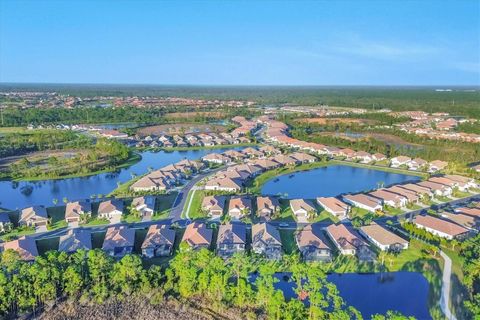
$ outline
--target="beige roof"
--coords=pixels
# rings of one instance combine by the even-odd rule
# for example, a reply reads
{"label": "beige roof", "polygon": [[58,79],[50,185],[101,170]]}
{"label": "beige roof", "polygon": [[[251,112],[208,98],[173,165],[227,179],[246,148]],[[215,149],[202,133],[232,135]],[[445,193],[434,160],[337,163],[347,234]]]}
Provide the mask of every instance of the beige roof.
{"label": "beige roof", "polygon": [[393,186],[386,189],[385,188],[386,191],[401,195],[402,196],[406,197],[408,200],[409,201],[414,201],[418,200],[418,197],[416,192],[406,189],[402,188],[398,186]]}
{"label": "beige roof", "polygon": [[431,192],[429,188],[427,188],[420,186],[416,184],[408,183],[410,184],[399,185],[397,186],[404,189],[413,191],[418,194],[430,194]]}
{"label": "beige roof", "polygon": [[261,241],[267,244],[276,245],[282,245],[280,233],[276,227],[268,223],[260,223],[252,225],[252,242]]}
{"label": "beige roof", "polygon": [[407,162],[411,160],[411,158],[406,156],[399,156],[392,159],[392,160],[394,159],[398,161],[399,162]]}
{"label": "beige roof", "polygon": [[291,200],[290,201],[290,206],[292,210],[294,213],[302,209],[308,212],[315,211],[316,213],[316,209],[315,207],[309,200],[299,199],[293,199]]}
{"label": "beige roof", "polygon": [[445,185],[451,187],[455,186],[458,183],[454,181],[444,177],[431,177],[428,181]]}
{"label": "beige roof", "polygon": [[369,193],[369,195],[370,195],[383,200],[386,201],[394,201],[395,203],[399,203],[403,197],[404,199],[405,197],[395,193],[389,192],[387,190],[381,189],[379,189]]}
{"label": "beige roof", "polygon": [[332,238],[341,248],[346,249],[355,249],[361,246],[366,244],[360,237],[357,232],[343,224],[334,225],[336,224],[330,224],[326,229]]}
{"label": "beige roof", "polygon": [[74,202],[71,202],[67,203],[65,211],[65,218],[80,217],[81,213],[82,214],[88,213],[92,211],[90,203],[85,201],[78,201]]}
{"label": "beige roof", "polygon": [[207,228],[205,223],[195,221],[187,226],[181,241],[184,241],[191,246],[204,245],[210,245],[212,240],[212,230]]}
{"label": "beige roof", "polygon": [[442,169],[446,167],[447,165],[448,167],[448,162],[443,161],[439,160],[435,160],[431,162],[430,161],[430,166],[433,166],[437,168]]}
{"label": "beige roof", "polygon": [[165,244],[173,246],[175,239],[175,231],[171,229],[166,225],[151,225],[148,230],[146,237],[142,244],[142,249],[159,246]]}
{"label": "beige roof", "polygon": [[252,205],[251,200],[249,197],[241,196],[235,196],[231,198],[229,204],[229,211],[236,208],[242,210],[247,208],[251,210]]}
{"label": "beige roof", "polygon": [[102,248],[104,250],[113,250],[120,247],[127,247],[134,246],[135,233],[135,229],[130,229],[126,226],[117,226],[108,228],[105,237]]}
{"label": "beige roof", "polygon": [[23,260],[28,261],[34,260],[37,255],[38,257],[38,252],[36,244],[34,238],[23,236],[21,238],[4,243],[3,246],[4,250],[8,250],[10,249],[15,251],[19,253],[20,258]]}
{"label": "beige roof", "polygon": [[468,229],[454,223],[434,217],[428,215],[424,216],[418,214],[413,220],[414,223],[428,228],[433,229],[446,234],[453,236],[457,236],[464,233],[468,232]]}
{"label": "beige roof", "polygon": [[305,161],[316,161],[317,159],[317,158],[308,154],[304,153],[297,152],[295,153],[290,154],[290,157],[296,160],[304,162]]}
{"label": "beige roof", "polygon": [[260,211],[263,209],[276,210],[280,205],[278,199],[274,197],[264,196],[260,196],[256,198],[257,202],[257,210]]}
{"label": "beige roof", "polygon": [[455,213],[443,212],[442,211],[441,216],[455,223],[467,228],[475,228],[480,225],[480,217],[475,217],[460,213]]}
{"label": "beige roof", "polygon": [[367,195],[363,194],[358,194],[352,195],[348,194],[350,195],[346,195],[343,197],[351,201],[363,204],[372,208],[374,208],[380,205],[379,201],[377,199]]}
{"label": "beige roof", "polygon": [[279,164],[276,162],[269,159],[255,159],[257,160],[253,160],[249,163],[251,163],[262,168],[267,169],[273,168],[278,166]]}
{"label": "beige roof", "polygon": [[422,182],[418,182],[417,185],[428,188],[431,190],[443,190],[445,189],[445,185],[444,185],[437,183],[429,181],[420,181]]}
{"label": "beige roof", "polygon": [[235,178],[234,179],[228,178],[220,178],[216,179],[211,179],[207,181],[206,186],[216,186],[222,188],[228,188],[241,189],[242,187],[242,183],[239,179]]}
{"label": "beige roof", "polygon": [[224,244],[246,244],[246,228],[245,224],[241,223],[228,223],[226,224],[220,225],[218,233],[217,246]]}
{"label": "beige roof", "polygon": [[119,199],[113,199],[105,201],[104,201],[100,203],[98,210],[99,215],[100,214],[103,213],[108,213],[112,212],[116,210],[124,212],[123,211],[123,201]]}
{"label": "beige roof", "polygon": [[297,233],[296,237],[299,248],[307,246],[313,246],[319,249],[330,249],[320,227],[314,224],[311,224],[306,226],[301,230]]}
{"label": "beige roof", "polygon": [[360,230],[373,239],[379,243],[383,245],[406,244],[408,244],[408,241],[404,239],[375,223],[365,226],[360,227]]}
{"label": "beige roof", "polygon": [[467,215],[476,217],[480,217],[480,208],[475,208],[463,207],[459,207],[461,208],[456,208],[455,211],[456,212],[462,213]]}
{"label": "beige roof", "polygon": [[276,156],[272,158],[272,160],[279,163],[284,165],[289,164],[293,164],[297,162],[298,161],[294,159],[289,156],[279,154],[281,155],[276,155]]}
{"label": "beige roof", "polygon": [[206,196],[202,201],[202,209],[207,210],[212,210],[210,209],[217,210],[222,210],[225,206],[226,199],[225,196],[215,195],[213,196]]}
{"label": "beige roof", "polygon": [[44,221],[48,220],[48,216],[45,207],[41,206],[34,206],[23,209],[20,214],[20,221],[26,221],[31,220],[40,221]]}
{"label": "beige roof", "polygon": [[92,247],[91,237],[91,233],[89,229],[80,229],[71,229],[64,235],[60,237],[59,242],[59,251],[67,252],[68,253],[76,251],[81,249],[90,250]]}
{"label": "beige roof", "polygon": [[338,212],[343,213],[343,212],[347,211],[350,206],[347,204],[334,197],[319,197],[318,196],[317,201],[322,207],[327,208],[334,212]]}

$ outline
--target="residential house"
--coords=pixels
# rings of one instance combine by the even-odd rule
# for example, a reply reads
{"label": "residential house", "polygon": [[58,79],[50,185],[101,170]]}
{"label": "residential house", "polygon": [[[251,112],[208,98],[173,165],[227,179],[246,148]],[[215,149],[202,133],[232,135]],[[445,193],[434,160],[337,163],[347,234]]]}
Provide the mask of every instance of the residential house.
{"label": "residential house", "polygon": [[39,255],[38,252],[35,240],[33,237],[23,236],[19,238],[2,244],[0,244],[1,249],[3,245],[3,251],[11,250],[15,251],[19,254],[19,258],[24,261],[28,261],[29,262],[34,260]]}
{"label": "residential house", "polygon": [[326,229],[327,234],[333,242],[342,255],[355,255],[359,252],[364,251],[370,251],[367,244],[360,236],[357,232],[350,227],[340,223],[341,224],[333,224],[329,225]]}
{"label": "residential house", "polygon": [[245,251],[246,241],[246,228],[245,224],[241,223],[229,223],[220,225],[218,233],[217,242],[217,254],[222,257],[226,258],[231,256],[236,253],[240,253]]}
{"label": "residential house", "polygon": [[237,220],[242,218],[250,214],[252,210],[252,202],[250,198],[245,196],[232,196],[234,197],[230,198],[228,212],[229,216]]}
{"label": "residential house", "polygon": [[160,191],[165,190],[170,187],[170,183],[169,182],[166,178],[162,177],[154,177],[150,174],[141,178],[134,183],[130,186],[130,190],[135,191],[133,192],[154,191]]}
{"label": "residential house", "polygon": [[172,254],[176,233],[175,235],[175,230],[171,229],[166,225],[162,225],[156,224],[150,226],[141,247],[143,256],[149,258],[157,257],[162,256],[168,256]]}
{"label": "residential house", "polygon": [[428,171],[432,173],[433,172],[435,172],[440,171],[444,169],[448,166],[448,162],[443,161],[439,160],[435,160],[429,163],[429,167]]}
{"label": "residential house", "polygon": [[133,252],[134,243],[135,237],[135,230],[122,225],[108,228],[105,237],[102,248],[103,252],[104,251],[111,256],[116,257],[122,257]]}
{"label": "residential house", "polygon": [[242,183],[241,179],[236,178],[230,179],[232,178],[215,178],[208,180],[204,187],[206,191],[207,190],[223,191],[232,192],[237,192],[241,190],[243,186],[243,181]]}
{"label": "residential house", "polygon": [[402,188],[399,186],[395,185],[395,186],[390,187],[383,190],[389,191],[388,192],[397,194],[406,198],[408,203],[416,203],[419,201],[420,197],[417,193],[411,190],[406,189]]}
{"label": "residential house", "polygon": [[457,213],[459,213],[467,215],[474,217],[480,218],[480,208],[479,208],[460,207],[453,210]]}
{"label": "residential house", "polygon": [[6,232],[8,228],[12,226],[9,216],[10,215],[6,212],[0,212],[0,233]]}
{"label": "residential house", "polygon": [[423,181],[416,183],[418,185],[422,187],[428,188],[434,194],[438,196],[448,196],[452,194],[452,188],[445,185],[433,182],[426,180],[428,181]]}
{"label": "residential house", "polygon": [[101,202],[98,208],[98,215],[97,213],[98,218],[102,218],[107,219],[112,223],[119,223],[121,219],[123,213],[124,205],[122,200],[118,199],[112,199],[105,201]]}
{"label": "residential house", "polygon": [[314,217],[317,213],[317,211],[315,207],[309,200],[301,199],[294,199],[290,200],[290,207],[292,211],[292,212],[296,217],[298,222],[302,223],[306,223],[309,219]]}
{"label": "residential house", "polygon": [[238,161],[244,158],[245,156],[245,154],[235,150],[229,150],[224,152],[223,151],[223,156],[224,155],[232,159],[233,160]]}
{"label": "residential house", "polygon": [[198,249],[204,248],[208,249],[210,247],[212,240],[212,233],[213,235],[212,229],[208,229],[205,223],[203,223],[196,221],[188,225],[186,228],[181,241],[187,243],[189,247],[195,250]]}
{"label": "residential house", "polygon": [[78,250],[92,250],[92,244],[91,233],[89,229],[69,229],[67,233],[61,236],[59,240],[59,244],[58,251],[65,252],[70,254],[75,252]]}
{"label": "residential house", "polygon": [[318,204],[324,208],[324,210],[341,220],[344,220],[348,218],[348,213],[350,212],[351,206],[346,203],[334,197],[318,197],[316,200]]}
{"label": "residential house", "polygon": [[382,210],[382,205],[380,200],[374,197],[363,194],[349,194],[342,197],[344,201],[356,207],[367,210],[371,212],[375,212],[378,210]]}
{"label": "residential house", "polygon": [[207,212],[209,216],[213,219],[219,219],[222,217],[224,210],[226,201],[226,197],[224,196],[219,195],[215,195],[213,196],[207,196],[203,198],[201,207],[202,211]]}
{"label": "residential house", "polygon": [[418,215],[414,217],[413,222],[415,225],[417,227],[431,233],[436,236],[448,239],[449,240],[455,239],[464,238],[469,234],[469,230],[455,223],[445,220],[428,215],[422,216],[423,215]]}
{"label": "residential house", "polygon": [[375,223],[365,226],[360,227],[359,231],[364,237],[374,244],[383,251],[399,251],[408,248],[409,241],[400,237],[394,233]]}
{"label": "residential house", "polygon": [[315,261],[331,261],[332,257],[332,251],[330,247],[329,247],[320,227],[315,224],[310,224],[306,226],[296,234],[296,242],[299,250],[303,259],[308,262]]}
{"label": "residential house", "polygon": [[400,167],[401,166],[407,166],[410,161],[413,160],[409,157],[405,156],[399,156],[391,159],[391,163],[390,166],[396,168]]}
{"label": "residential house", "polygon": [[278,162],[273,161],[269,159],[255,159],[250,162],[250,164],[254,165],[261,168],[264,171],[271,170],[277,168],[281,166]]}
{"label": "residential house", "polygon": [[457,175],[445,175],[444,177],[450,180],[455,182],[460,191],[467,191],[472,188],[478,188],[479,186],[475,181],[475,179],[467,177],[465,177]]}
{"label": "residential house", "polygon": [[283,166],[294,166],[298,163],[299,163],[298,161],[287,155],[280,154],[275,156],[270,160],[272,160],[278,163]]}
{"label": "residential house", "polygon": [[433,197],[434,194],[433,193],[429,188],[419,186],[418,184],[408,183],[410,184],[398,185],[398,187],[406,190],[409,191],[415,192],[420,198],[425,197],[429,198]]}
{"label": "residential house", "polygon": [[71,202],[67,203],[65,211],[65,218],[66,222],[70,225],[78,225],[81,221],[82,217],[87,218],[91,216],[92,212],[92,210],[91,203],[86,201],[78,201],[74,202]]}
{"label": "residential house", "polygon": [[142,218],[142,221],[150,221],[155,211],[156,200],[155,196],[148,195],[148,196],[137,197],[132,200],[131,207],[132,208],[138,212],[139,212]]}
{"label": "residential house", "polygon": [[409,170],[416,171],[424,169],[427,166],[428,162],[420,158],[415,158],[408,162],[407,165]]}
{"label": "residential house", "polygon": [[252,225],[252,249],[255,253],[263,255],[268,259],[277,260],[281,259],[282,255],[282,245],[280,233],[276,227],[268,223],[260,223]]}
{"label": "residential house", "polygon": [[299,163],[312,163],[318,160],[317,159],[317,158],[308,154],[299,152],[295,152],[295,153],[290,154],[290,157],[297,161]]}
{"label": "residential house", "polygon": [[409,200],[405,197],[401,195],[394,193],[388,192],[387,190],[383,189],[379,189],[369,193],[369,195],[381,200],[384,205],[387,205],[391,207],[397,208],[401,208],[405,207],[408,201]]}
{"label": "residential house", "polygon": [[207,155],[203,157],[202,156],[202,161],[207,162],[209,162],[219,164],[225,164],[231,162],[231,159],[228,157],[224,155],[216,153],[211,153]]}
{"label": "residential house", "polygon": [[365,164],[369,163],[373,161],[373,158],[371,154],[367,152],[363,151],[359,151],[354,153],[353,159],[358,160],[362,163],[366,163]]}
{"label": "residential house", "polygon": [[42,206],[32,206],[21,210],[18,224],[21,226],[33,226],[37,228],[42,227],[46,228],[48,221],[48,216],[46,208]]}
{"label": "residential house", "polygon": [[257,216],[266,221],[266,220],[270,220],[271,217],[280,211],[280,204],[277,198],[269,196],[259,196],[261,197],[257,197]]}
{"label": "residential house", "polygon": [[260,151],[256,149],[251,147],[247,147],[241,151],[246,157],[255,158],[263,156],[263,153]]}
{"label": "residential house", "polygon": [[465,215],[467,214],[458,213],[442,212],[440,215],[444,218],[470,230],[479,231],[480,229],[480,216],[477,217],[473,216]]}
{"label": "residential house", "polygon": [[385,155],[380,153],[376,153],[372,155],[372,159],[377,162],[386,160],[387,159]]}

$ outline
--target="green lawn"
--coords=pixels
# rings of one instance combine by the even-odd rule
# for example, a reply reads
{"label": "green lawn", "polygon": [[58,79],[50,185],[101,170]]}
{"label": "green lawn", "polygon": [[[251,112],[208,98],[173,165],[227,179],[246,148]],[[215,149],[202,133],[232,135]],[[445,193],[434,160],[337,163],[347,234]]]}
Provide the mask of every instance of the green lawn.
{"label": "green lawn", "polygon": [[437,196],[436,199],[437,201],[444,202],[448,202],[452,201],[452,199],[448,197],[444,196]]}
{"label": "green lawn", "polygon": [[374,214],[365,209],[356,207],[352,207],[351,211],[350,213],[351,217],[365,217],[371,215],[373,215]]}
{"label": "green lawn", "polygon": [[295,239],[295,230],[280,229],[279,231],[284,251],[286,254],[290,254],[296,251],[297,251],[297,247]]}
{"label": "green lawn", "polygon": [[391,207],[386,207],[385,206],[384,211],[387,214],[385,215],[393,216],[398,215],[404,213],[403,209]]}
{"label": "green lawn", "polygon": [[313,220],[312,222],[328,222],[335,223],[339,222],[339,219],[328,212],[324,210],[323,210],[319,212]]}
{"label": "green lawn", "polygon": [[10,232],[3,234],[0,235],[0,239],[3,241],[7,241],[21,237],[25,235],[35,234],[35,228],[33,227],[23,227],[21,228],[16,228],[14,229]]}
{"label": "green lawn", "polygon": [[[193,192],[193,190],[189,192],[185,206],[185,211],[187,208],[190,200],[192,198],[192,202],[191,203],[188,213],[188,217],[191,219],[197,219],[206,218],[207,216],[201,209],[201,205],[204,198],[206,194],[205,190],[195,190],[195,192]],[[182,217],[186,217],[186,212],[182,212]],[[192,197],[192,193],[193,195],[193,199]]]}
{"label": "green lawn", "polygon": [[413,210],[411,211],[418,210],[423,209],[421,208],[423,207],[417,204],[412,204],[408,206],[407,205],[408,210]]}
{"label": "green lawn", "polygon": [[279,200],[280,204],[280,212],[273,217],[272,220],[273,221],[295,222],[295,219],[289,205],[289,200],[285,199],[281,199]]}
{"label": "green lawn", "polygon": [[453,197],[458,198],[463,198],[471,196],[472,194],[468,192],[463,192],[458,190],[453,192]]}
{"label": "green lawn", "polygon": [[49,230],[53,230],[65,227],[67,227],[67,223],[65,220],[65,206],[54,206],[56,207],[51,207],[47,208],[47,212],[50,219],[51,219],[51,223],[48,227]]}

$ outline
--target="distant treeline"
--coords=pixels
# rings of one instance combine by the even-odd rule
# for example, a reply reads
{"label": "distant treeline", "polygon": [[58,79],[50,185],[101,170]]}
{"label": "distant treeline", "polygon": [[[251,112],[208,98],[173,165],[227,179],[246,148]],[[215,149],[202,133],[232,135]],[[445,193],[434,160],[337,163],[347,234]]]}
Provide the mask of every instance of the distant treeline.
{"label": "distant treeline", "polygon": [[421,110],[429,112],[446,112],[456,115],[461,115],[480,119],[480,90],[477,86],[473,88],[451,87],[452,91],[435,92],[435,87],[317,87],[313,86],[299,87],[274,87],[264,86],[256,87],[252,86],[230,87],[173,86],[119,85],[15,85],[1,84],[0,90],[55,91],[59,93],[81,96],[95,96],[99,95],[108,96],[168,96],[213,99],[237,99],[252,100],[262,104],[277,104],[290,103],[302,105],[315,105],[324,104],[332,106],[349,107],[355,107],[373,109],[389,108],[393,110]]}

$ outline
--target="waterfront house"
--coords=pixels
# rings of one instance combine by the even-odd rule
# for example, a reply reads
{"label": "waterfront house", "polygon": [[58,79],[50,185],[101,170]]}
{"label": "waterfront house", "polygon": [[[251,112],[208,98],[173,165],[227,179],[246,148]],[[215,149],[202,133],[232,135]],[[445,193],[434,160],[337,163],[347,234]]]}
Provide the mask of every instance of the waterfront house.
{"label": "waterfront house", "polygon": [[386,160],[387,159],[385,155],[380,153],[376,153],[372,155],[372,159],[377,162]]}
{"label": "waterfront house", "polygon": [[226,178],[215,178],[208,180],[204,186],[205,190],[223,191],[232,192],[237,192],[241,190],[243,185],[243,183],[241,179],[237,178],[230,178],[224,177]]}
{"label": "waterfront house", "polygon": [[3,248],[1,251],[12,250],[18,253],[21,260],[30,262],[34,260],[39,255],[38,252],[35,240],[33,237],[24,236],[17,239],[7,242],[0,244],[0,249]]}
{"label": "waterfront house", "polygon": [[269,159],[254,159],[256,160],[251,160],[250,163],[251,164],[261,168],[264,171],[274,169],[279,167],[282,166],[278,163]]}
{"label": "waterfront house", "polygon": [[280,233],[276,227],[268,223],[260,223],[252,225],[252,249],[255,253],[263,255],[268,259],[277,260],[281,259],[282,255],[282,245]]}
{"label": "waterfront house", "polygon": [[448,196],[452,194],[452,188],[448,186],[441,184],[433,182],[426,180],[428,181],[422,181],[417,183],[417,185],[430,189],[430,191],[434,194],[438,196]]}
{"label": "waterfront house", "polygon": [[301,199],[293,199],[291,200],[290,201],[290,207],[298,222],[302,223],[306,223],[309,219],[314,217],[316,215],[317,211],[315,207],[309,200]]}
{"label": "waterfront house", "polygon": [[409,170],[416,171],[424,169],[427,166],[428,162],[420,158],[415,158],[413,159],[407,163],[407,166]]}
{"label": "waterfront house", "polygon": [[246,155],[238,151],[234,150],[230,150],[223,152],[223,155],[228,157],[233,160],[238,161],[244,158]]}
{"label": "waterfront house", "polygon": [[408,183],[410,184],[398,185],[399,188],[405,189],[405,190],[414,192],[420,197],[425,197],[430,198],[434,195],[432,191],[428,188],[420,186],[418,184]]}
{"label": "waterfront house", "polygon": [[216,153],[211,153],[207,155],[203,157],[202,156],[202,161],[207,162],[209,162],[219,164],[225,164],[231,162],[231,159],[228,157],[224,155]]}
{"label": "waterfront house", "polygon": [[371,212],[374,212],[378,210],[382,210],[382,205],[380,200],[374,197],[369,196],[364,194],[349,194],[343,196],[343,200],[348,203],[356,207],[367,210]]}
{"label": "waterfront house", "polygon": [[166,225],[162,225],[156,224],[150,226],[141,247],[142,253],[143,256],[149,258],[161,256],[168,256],[172,254],[174,244],[175,240],[175,231],[171,229]]}
{"label": "waterfront house", "polygon": [[300,163],[312,163],[318,160],[317,159],[317,158],[308,154],[299,152],[295,152],[295,153],[290,154],[290,157]]}
{"label": "waterfront house", "polygon": [[252,164],[240,164],[230,168],[227,168],[227,171],[234,170],[238,171],[239,172],[244,172],[248,174],[248,177],[252,177],[256,176],[262,172],[262,168]]}
{"label": "waterfront house", "polygon": [[471,188],[476,188],[480,187],[478,185],[473,178],[465,177],[457,175],[445,175],[444,177],[455,182],[456,183],[458,188],[462,191],[466,191],[470,189]]}
{"label": "waterfront house", "polygon": [[448,166],[448,162],[443,161],[439,160],[435,160],[429,163],[429,167],[428,171],[432,173],[435,172],[440,171],[444,169]]}
{"label": "waterfront house", "polygon": [[65,219],[68,224],[72,226],[78,225],[81,221],[82,217],[87,218],[91,216],[92,210],[91,203],[86,201],[77,201],[75,202],[71,202],[67,203],[65,211]]}
{"label": "waterfront house", "polygon": [[204,197],[202,201],[201,210],[205,212],[213,219],[218,219],[222,217],[224,211],[226,200],[226,196],[216,195],[214,196],[208,196]]}
{"label": "waterfront house", "polygon": [[217,254],[224,258],[230,257],[236,253],[240,253],[245,251],[246,239],[246,228],[245,224],[241,223],[228,223],[219,226],[217,241]]}
{"label": "waterfront house", "polygon": [[320,227],[315,224],[310,224],[306,226],[296,234],[296,242],[299,250],[304,261],[310,262],[313,261],[331,261],[332,257],[332,251],[330,247],[329,247]]}
{"label": "waterfront house", "polygon": [[139,212],[142,218],[142,221],[147,221],[151,220],[155,210],[156,198],[157,197],[149,195],[147,196],[137,197],[132,200],[131,207],[132,208],[138,212]]}
{"label": "waterfront house", "polygon": [[10,220],[9,215],[7,212],[0,212],[0,234],[6,231],[7,231],[8,227],[12,225]]}
{"label": "waterfront house", "polygon": [[407,166],[407,165],[411,160],[411,158],[406,156],[399,156],[391,159],[391,163],[390,166],[394,168],[397,168],[401,166]]}
{"label": "waterfront house", "polygon": [[252,202],[250,198],[246,196],[235,196],[231,198],[230,197],[228,212],[229,216],[233,219],[237,220],[242,218],[250,214],[252,209]]}
{"label": "waterfront house", "polygon": [[72,229],[68,230],[66,234],[62,235],[59,239],[59,244],[58,251],[65,252],[70,254],[75,252],[78,250],[91,250],[92,246],[91,233],[89,229],[80,229]]}
{"label": "waterfront house", "polygon": [[345,148],[340,150],[339,149],[338,155],[346,158],[346,160],[348,160],[353,159],[353,158],[355,155],[355,151],[349,148]]}
{"label": "waterfront house", "polygon": [[365,226],[360,227],[359,231],[363,236],[383,251],[398,251],[403,250],[408,248],[409,242],[394,233],[375,223]]}
{"label": "waterfront house", "polygon": [[423,216],[422,215],[418,215],[414,217],[413,222],[415,225],[417,227],[431,233],[436,236],[448,239],[448,240],[465,238],[469,234],[469,230],[455,223],[435,217],[427,215]]}
{"label": "waterfront house", "polygon": [[154,191],[160,191],[165,190],[170,187],[170,183],[165,178],[159,177],[154,177],[153,178],[152,173],[141,178],[135,182],[130,186],[130,190],[135,191],[133,192]]}
{"label": "waterfront house", "polygon": [[212,233],[213,235],[212,229],[208,229],[205,223],[196,221],[189,224],[186,228],[182,238],[182,242],[185,242],[188,246],[194,250],[204,248],[208,249],[210,247],[212,239]]}
{"label": "waterfront house", "polygon": [[256,149],[251,147],[248,147],[244,149],[240,152],[243,153],[246,157],[253,158],[259,157],[263,156],[263,153],[260,151]]}
{"label": "waterfront house", "polygon": [[348,214],[351,208],[348,204],[334,197],[318,197],[316,200],[319,205],[324,208],[324,210],[341,220],[344,220],[348,218]]}
{"label": "waterfront house", "polygon": [[282,166],[295,166],[295,165],[300,162],[296,160],[287,155],[280,154],[275,156],[270,160],[272,160],[278,163]]}
{"label": "waterfront house", "polygon": [[256,198],[257,202],[257,216],[261,218],[263,220],[270,220],[273,215],[277,214],[280,210],[280,204],[277,198],[269,196],[260,196]]}
{"label": "waterfront house", "polygon": [[263,153],[264,155],[269,156],[277,154],[280,154],[281,152],[280,150],[272,146],[268,145],[265,145],[261,147],[260,146],[259,151]]}
{"label": "waterfront house", "polygon": [[98,215],[97,213],[98,218],[108,219],[111,223],[119,223],[121,219],[123,213],[124,205],[122,200],[118,199],[113,199],[101,202],[98,208]]}
{"label": "waterfront house", "polygon": [[133,252],[134,243],[135,237],[135,230],[131,229],[126,226],[115,226],[107,229],[103,245],[101,249],[111,256],[116,257],[122,257]]}
{"label": "waterfront house", "polygon": [[48,216],[46,208],[42,206],[32,206],[21,210],[18,224],[21,226],[32,226],[36,228],[46,228],[48,221]]}
{"label": "waterfront house", "polygon": [[397,194],[406,198],[408,203],[414,203],[418,202],[420,198],[418,194],[416,192],[406,189],[402,188],[399,186],[393,186],[391,187],[383,189],[391,193]]}
{"label": "waterfront house", "polygon": [[405,207],[408,201],[409,200],[405,197],[401,195],[394,193],[388,192],[387,190],[383,189],[379,189],[369,193],[369,195],[381,200],[384,205],[387,205],[391,207],[397,208],[401,208]]}
{"label": "waterfront house", "polygon": [[371,154],[367,152],[363,151],[358,151],[357,153],[356,151],[353,157],[354,160],[358,160],[362,163],[367,164],[373,161],[373,158]]}
{"label": "waterfront house", "polygon": [[367,244],[360,236],[356,231],[342,223],[336,225],[334,224],[329,225],[326,229],[326,233],[335,245],[342,255],[356,255],[357,253],[368,252],[370,251]]}

